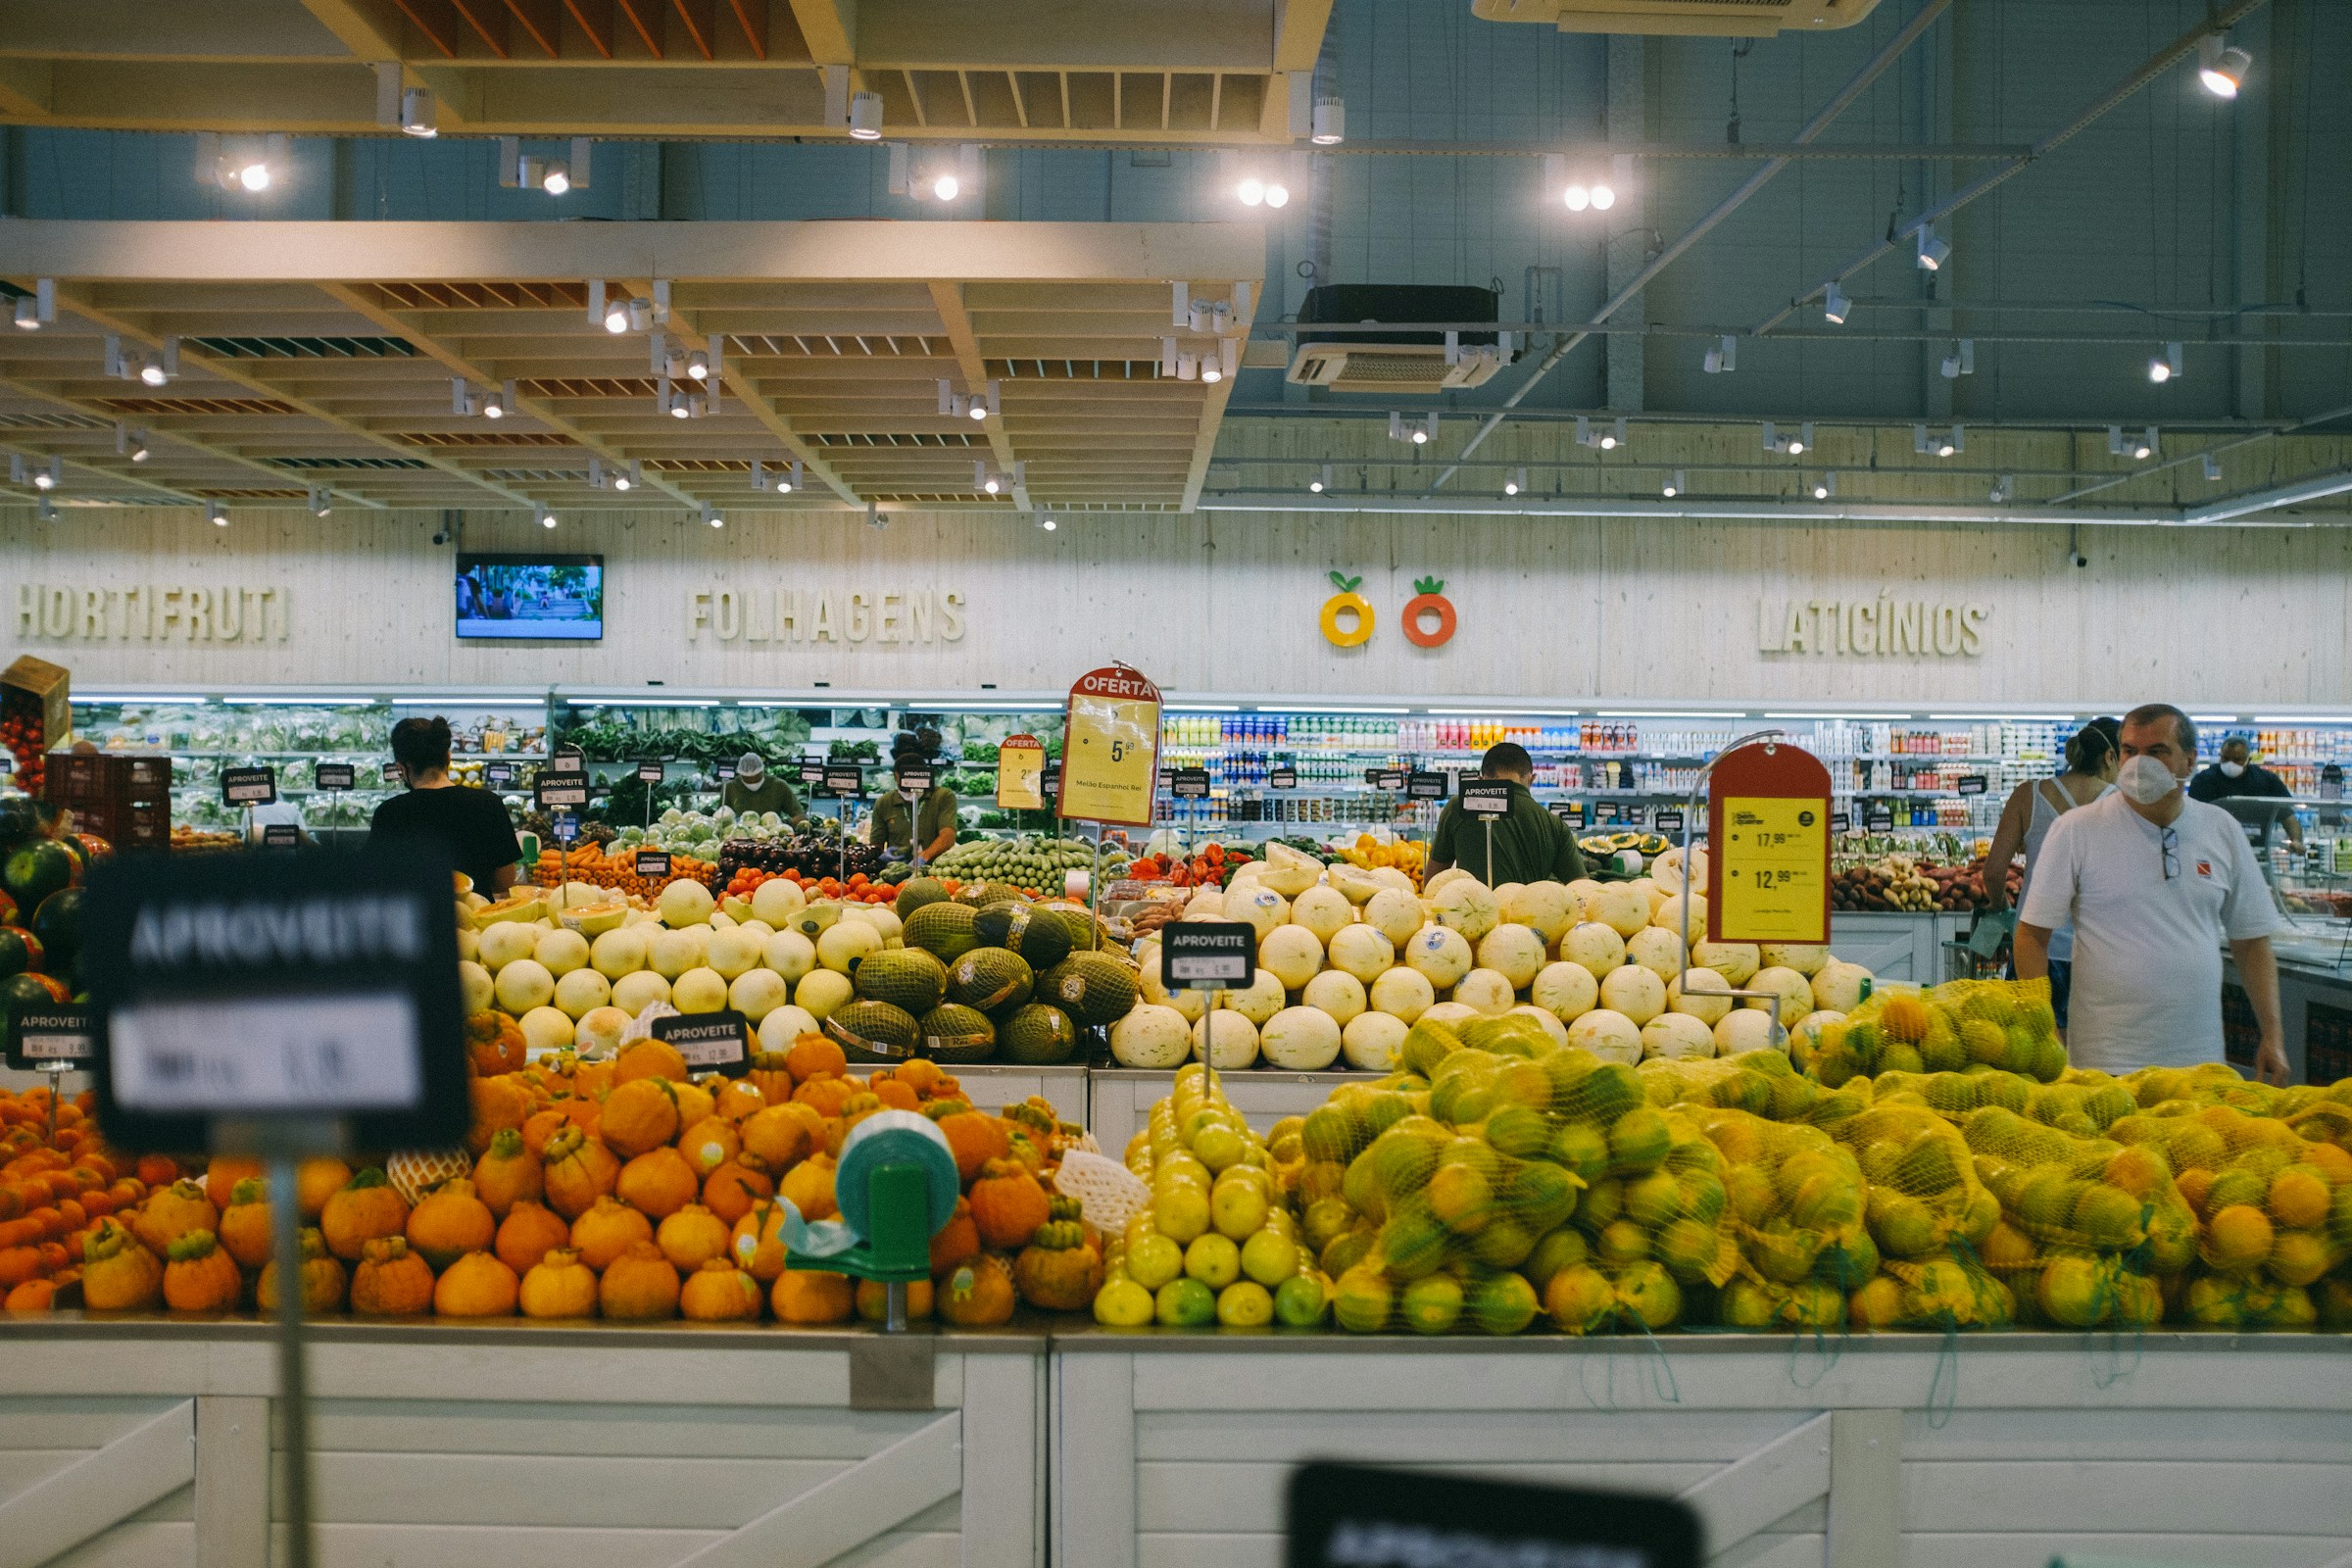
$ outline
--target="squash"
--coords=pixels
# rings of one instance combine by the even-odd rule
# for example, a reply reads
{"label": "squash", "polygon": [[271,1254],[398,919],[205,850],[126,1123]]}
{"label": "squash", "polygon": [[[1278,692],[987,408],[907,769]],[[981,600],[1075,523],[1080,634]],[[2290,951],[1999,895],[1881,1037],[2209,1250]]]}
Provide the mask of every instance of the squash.
{"label": "squash", "polygon": [[181,1179],[152,1192],[130,1222],[138,1240],[157,1255],[167,1253],[172,1241],[197,1229],[217,1233],[220,1212],[206,1195],[203,1185],[192,1179]]}
{"label": "squash", "polygon": [[527,1042],[516,1020],[502,1012],[487,1009],[470,1015],[466,1021],[465,1032],[467,1058],[475,1073],[485,1077],[523,1070],[527,1062]]}
{"label": "squash", "polygon": [[758,1281],[721,1255],[707,1259],[685,1281],[679,1296],[679,1315],[693,1321],[732,1321],[755,1320],[761,1315],[763,1294]]}
{"label": "squash", "polygon": [[630,1158],[617,1175],[615,1190],[619,1199],[658,1221],[666,1217],[693,1201],[700,1192],[701,1179],[684,1156],[674,1148],[661,1147]]}
{"label": "squash", "polygon": [[498,1221],[478,1197],[470,1180],[459,1178],[446,1181],[423,1198],[411,1213],[404,1231],[409,1242],[437,1272],[448,1269],[466,1253],[487,1250],[494,1243]]}
{"label": "squash", "polygon": [[677,1148],[699,1179],[707,1179],[713,1170],[738,1156],[743,1147],[735,1123],[714,1114],[706,1116],[689,1125],[677,1140]]}
{"label": "squash", "polygon": [[1011,1158],[990,1160],[970,1190],[971,1207],[982,1244],[989,1249],[1009,1251],[1026,1246],[1035,1232],[1052,1217],[1047,1194],[1031,1170]]}
{"label": "squash", "polygon": [[[855,1285],[855,1303],[857,1315],[863,1321],[879,1323],[886,1321],[887,1299],[884,1282],[860,1279]],[[935,1298],[933,1282],[926,1279],[906,1283],[906,1317],[909,1322],[928,1320],[933,1316]]]}
{"label": "squash", "polygon": [[1080,1311],[1089,1307],[1102,1283],[1103,1265],[1100,1256],[1087,1242],[1083,1225],[1074,1219],[1055,1219],[1041,1226],[1013,1263],[1013,1279],[1023,1300],[1038,1308],[1058,1311]]}
{"label": "squash", "polygon": [[512,1315],[515,1309],[520,1285],[513,1269],[486,1250],[465,1252],[444,1270],[435,1284],[431,1304],[439,1315],[454,1317],[488,1317]]}
{"label": "squash", "polygon": [[842,1274],[819,1271],[787,1269],[777,1276],[770,1296],[779,1322],[807,1325],[831,1324],[848,1320],[854,1312],[854,1296],[850,1279]]}
{"label": "squash", "polygon": [[774,1184],[759,1156],[746,1152],[712,1170],[703,1184],[700,1201],[730,1226],[759,1201],[774,1196]]}
{"label": "squash", "polygon": [[934,1278],[943,1275],[980,1252],[980,1239],[968,1199],[959,1196],[949,1222],[933,1235],[929,1248],[930,1270]]}
{"label": "squash", "polygon": [[510,1128],[499,1131],[473,1168],[472,1182],[476,1195],[496,1218],[503,1220],[517,1200],[540,1199],[545,1187],[540,1157],[525,1147],[523,1130]]}
{"label": "squash", "polygon": [[681,1293],[678,1272],[652,1242],[635,1243],[604,1269],[599,1283],[599,1303],[603,1316],[610,1320],[636,1321],[665,1319],[675,1316]]}
{"label": "squash", "polygon": [[223,1208],[217,1234],[220,1246],[240,1266],[260,1269],[270,1261],[273,1246],[272,1212],[263,1180],[248,1177],[235,1182],[228,1205]]}
{"label": "squash", "polygon": [[960,1179],[968,1185],[978,1177],[989,1160],[1004,1158],[1010,1152],[1009,1127],[999,1118],[968,1110],[939,1117],[935,1125],[946,1138],[956,1158]]}
{"label": "squash", "polygon": [[983,1252],[954,1269],[934,1296],[941,1319],[957,1327],[994,1326],[1010,1320],[1017,1300],[1012,1277],[1000,1258]]}
{"label": "squash", "polygon": [[355,1315],[413,1316],[431,1310],[436,1280],[422,1256],[410,1250],[404,1235],[370,1237],[365,1244],[364,1254],[351,1280],[350,1304]]}
{"label": "squash", "polygon": [[544,1161],[544,1196],[548,1206],[568,1219],[577,1219],[602,1198],[612,1193],[621,1163],[600,1140],[572,1126],[556,1135],[546,1146]]}
{"label": "squash", "polygon": [[302,1161],[297,1168],[296,1186],[298,1213],[314,1225],[318,1222],[328,1200],[351,1181],[354,1171],[345,1161],[331,1156],[320,1156]]}
{"label": "squash", "polygon": [[605,1099],[599,1134],[615,1154],[626,1160],[670,1143],[681,1127],[676,1096],[668,1080],[650,1076],[620,1083]]}
{"label": "squash", "polygon": [[570,1228],[563,1218],[535,1200],[524,1200],[516,1201],[500,1224],[492,1250],[519,1276],[526,1275],[551,1250],[568,1250]]}
{"label": "squash", "polygon": [[[303,1294],[302,1310],[306,1318],[338,1311],[343,1307],[349,1279],[344,1264],[327,1252],[321,1234],[314,1227],[307,1227],[301,1232],[302,1265],[300,1273]],[[257,1285],[257,1303],[264,1313],[277,1310],[276,1266],[273,1260],[264,1266]]]}
{"label": "squash", "polygon": [[81,1281],[85,1307],[98,1311],[132,1310],[152,1307],[161,1299],[164,1264],[120,1223],[110,1217],[99,1222],[83,1241]]}
{"label": "squash", "polygon": [[390,1185],[380,1166],[363,1169],[323,1204],[318,1226],[331,1253],[348,1262],[363,1259],[368,1242],[380,1238],[404,1236],[410,1206]]}
{"label": "squash", "polygon": [[727,1257],[730,1235],[729,1225],[702,1204],[686,1204],[662,1219],[657,1230],[655,1241],[665,1257],[682,1273],[692,1274],[710,1259]]}
{"label": "squash", "polygon": [[653,1223],[644,1213],[612,1197],[604,1197],[572,1223],[569,1246],[588,1266],[601,1272],[638,1242],[651,1243],[655,1234]]}
{"label": "squash", "polygon": [[574,1250],[560,1247],[549,1250],[529,1268],[520,1281],[518,1298],[522,1315],[535,1319],[586,1318],[596,1315],[599,1284],[597,1274],[582,1262]]}

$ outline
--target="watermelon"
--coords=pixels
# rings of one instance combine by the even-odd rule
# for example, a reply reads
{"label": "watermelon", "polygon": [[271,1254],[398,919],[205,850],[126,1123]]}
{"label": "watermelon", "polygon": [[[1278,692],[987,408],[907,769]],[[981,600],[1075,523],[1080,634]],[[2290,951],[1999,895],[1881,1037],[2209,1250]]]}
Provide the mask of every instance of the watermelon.
{"label": "watermelon", "polygon": [[20,1007],[36,1008],[49,1006],[69,1000],[67,989],[46,976],[27,972],[12,975],[0,980],[0,1013],[11,1012]]}
{"label": "watermelon", "polygon": [[0,924],[0,977],[38,970],[42,964],[44,956],[42,945],[32,932],[11,925]]}
{"label": "watermelon", "polygon": [[71,887],[49,895],[36,909],[30,929],[37,941],[53,961],[47,966],[62,972],[71,971],[76,959],[80,943],[83,889]]}
{"label": "watermelon", "polygon": [[25,843],[39,836],[42,830],[42,813],[39,805],[28,797],[15,797],[0,802],[0,857],[4,857]]}
{"label": "watermelon", "polygon": [[78,882],[90,863],[86,849],[75,834],[61,834],[54,840],[68,854],[74,865],[74,882]]}
{"label": "watermelon", "polygon": [[79,873],[78,861],[58,842],[42,838],[24,843],[8,855],[5,862],[0,862],[0,888],[13,897],[21,908],[36,909],[45,898],[77,882]]}
{"label": "watermelon", "polygon": [[85,866],[111,858],[114,852],[110,841],[98,835],[84,832],[73,836],[81,851]]}
{"label": "watermelon", "polygon": [[15,900],[3,891],[0,891],[0,926],[11,926],[19,924],[19,910]]}

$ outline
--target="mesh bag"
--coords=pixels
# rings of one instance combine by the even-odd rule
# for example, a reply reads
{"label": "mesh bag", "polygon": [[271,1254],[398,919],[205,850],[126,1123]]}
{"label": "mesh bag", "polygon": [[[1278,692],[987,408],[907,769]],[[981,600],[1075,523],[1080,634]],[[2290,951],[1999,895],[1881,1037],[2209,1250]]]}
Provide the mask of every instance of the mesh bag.
{"label": "mesh bag", "polygon": [[1820,1332],[1844,1326],[1848,1295],[1877,1274],[1882,1259],[1864,1222],[1867,1189],[1856,1157],[1819,1128],[1804,1123],[1779,1124],[1735,1108],[1717,1108],[1694,1118],[1722,1157],[1737,1249],[1736,1277],[1725,1283],[1716,1302],[1720,1327],[1753,1330],[1780,1328]]}
{"label": "mesh bag", "polygon": [[2068,1065],[2050,1007],[2047,981],[2015,982],[1963,980],[1944,983],[1924,994],[1900,989],[1874,992],[1841,1021],[1821,1025],[1807,1051],[1809,1074],[1834,1089],[1856,1077],[1892,1073],[1957,1072],[1974,1064],[2002,1068],[2046,1082],[2057,1079]]}

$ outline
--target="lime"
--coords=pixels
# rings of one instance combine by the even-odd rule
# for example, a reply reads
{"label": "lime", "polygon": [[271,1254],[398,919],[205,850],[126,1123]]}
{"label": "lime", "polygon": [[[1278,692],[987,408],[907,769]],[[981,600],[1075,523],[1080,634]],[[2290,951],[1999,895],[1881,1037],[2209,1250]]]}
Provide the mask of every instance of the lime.
{"label": "lime", "polygon": [[1188,1245],[1209,1229],[1210,1207],[1207,1192],[1197,1186],[1181,1185],[1163,1189],[1154,1200],[1153,1216],[1158,1229],[1164,1236],[1180,1245]]}
{"label": "lime", "polygon": [[1247,1151],[1247,1144],[1241,1134],[1229,1125],[1219,1123],[1203,1126],[1192,1143],[1193,1153],[1210,1172],[1220,1172],[1240,1162]]}
{"label": "lime", "polygon": [[1393,1300],[1393,1291],[1378,1270],[1368,1266],[1360,1265],[1348,1269],[1338,1278],[1333,1301],[1336,1318],[1341,1328],[1353,1333],[1375,1333],[1386,1329]]}
{"label": "lime", "polygon": [[1517,1273],[1503,1272],[1491,1277],[1476,1288],[1470,1302],[1470,1309],[1478,1325],[1484,1332],[1494,1335],[1509,1335],[1521,1332],[1532,1322],[1540,1306],[1534,1288]]}
{"label": "lime", "polygon": [[1189,1328],[1204,1326],[1215,1318],[1216,1298],[1208,1287],[1198,1280],[1189,1277],[1172,1280],[1159,1289],[1155,1301],[1155,1317],[1162,1326]]}
{"label": "lime", "polygon": [[1270,1229],[1256,1232],[1242,1243],[1240,1253],[1241,1269],[1246,1276],[1272,1290],[1299,1271],[1300,1257],[1298,1244]]}
{"label": "lime", "polygon": [[1200,1235],[1185,1250],[1184,1274],[1213,1290],[1221,1290],[1238,1280],[1241,1269],[1241,1250],[1235,1242],[1220,1234],[1212,1232]]}
{"label": "lime", "polygon": [[1223,1288],[1216,1298],[1216,1318],[1221,1324],[1237,1327],[1263,1327],[1271,1322],[1275,1313],[1275,1298],[1265,1287],[1252,1280],[1239,1280]]}
{"label": "lime", "polygon": [[1275,1316],[1287,1326],[1309,1327],[1319,1324],[1324,1317],[1327,1300],[1325,1283],[1318,1274],[1293,1274],[1275,1288],[1273,1297]]}
{"label": "lime", "polygon": [[1154,1314],[1153,1294],[1130,1278],[1110,1281],[1099,1292],[1092,1306],[1097,1323],[1116,1327],[1138,1327],[1152,1324]]}
{"label": "lime", "polygon": [[1211,1222],[1217,1232],[1238,1243],[1264,1227],[1270,1204],[1262,1182],[1249,1180],[1230,1180],[1220,1178],[1211,1193]]}
{"label": "lime", "polygon": [[1463,1306],[1462,1284],[1450,1274],[1437,1273],[1412,1282],[1402,1293],[1399,1305],[1405,1326],[1417,1333],[1433,1335],[1448,1332],[1459,1319]]}
{"label": "lime", "polygon": [[1184,1251],[1171,1238],[1154,1232],[1129,1247],[1125,1266],[1130,1277],[1147,1291],[1155,1291],[1180,1275],[1184,1264]]}

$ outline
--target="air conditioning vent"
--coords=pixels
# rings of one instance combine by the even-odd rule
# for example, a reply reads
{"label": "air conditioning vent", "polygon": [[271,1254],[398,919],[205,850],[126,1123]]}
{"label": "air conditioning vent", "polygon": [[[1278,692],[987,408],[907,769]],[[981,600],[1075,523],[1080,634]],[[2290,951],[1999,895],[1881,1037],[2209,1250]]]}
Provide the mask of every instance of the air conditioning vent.
{"label": "air conditioning vent", "polygon": [[1449,285],[1334,284],[1310,289],[1301,302],[1297,320],[1326,329],[1299,333],[1286,379],[1342,393],[1429,393],[1477,387],[1491,379],[1512,358],[1509,341],[1490,325],[1498,319],[1499,296],[1491,289]]}
{"label": "air conditioning vent", "polygon": [[1431,392],[1478,387],[1493,377],[1501,367],[1500,352],[1493,345],[1459,348],[1450,364],[1444,346],[1377,346],[1364,344],[1315,343],[1300,346],[1286,377],[1292,382],[1345,392]]}
{"label": "air conditioning vent", "polygon": [[1879,0],[1473,0],[1472,14],[1483,21],[1555,25],[1561,31],[1726,36],[1772,36],[1784,28],[1830,29],[1854,25],[1873,12]]}

